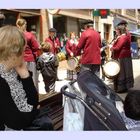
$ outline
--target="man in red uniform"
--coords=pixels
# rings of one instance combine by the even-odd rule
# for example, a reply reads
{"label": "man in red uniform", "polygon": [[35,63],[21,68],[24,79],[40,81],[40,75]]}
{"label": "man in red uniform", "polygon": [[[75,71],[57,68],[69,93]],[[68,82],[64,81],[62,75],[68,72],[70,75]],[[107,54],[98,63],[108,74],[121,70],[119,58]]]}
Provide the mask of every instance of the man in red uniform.
{"label": "man in red uniform", "polygon": [[53,54],[57,54],[59,51],[60,46],[60,42],[58,38],[56,36],[56,32],[57,32],[55,28],[50,28],[49,31],[49,37],[45,39],[45,42],[47,42],[51,43],[52,47],[51,46],[51,51]]}
{"label": "man in red uniform", "polygon": [[99,76],[101,60],[100,47],[101,49],[101,38],[99,33],[93,29],[93,21],[88,21],[84,23],[84,27],[85,31],[82,32],[79,42],[78,47],[77,45],[75,54],[77,55],[81,55],[81,61],[80,59],[81,67],[80,72],[88,69],[91,70],[91,71]]}

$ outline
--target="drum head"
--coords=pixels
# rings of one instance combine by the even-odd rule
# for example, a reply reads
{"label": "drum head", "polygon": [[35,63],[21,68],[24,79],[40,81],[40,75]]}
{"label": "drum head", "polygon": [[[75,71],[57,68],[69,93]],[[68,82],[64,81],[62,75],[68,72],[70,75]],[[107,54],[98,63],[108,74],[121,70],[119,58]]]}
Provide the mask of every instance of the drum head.
{"label": "drum head", "polygon": [[105,64],[103,68],[104,70],[105,76],[110,77],[108,78],[113,78],[115,76],[119,74],[120,70],[120,66],[118,62],[119,61],[113,60],[111,60],[109,61]]}
{"label": "drum head", "polygon": [[67,62],[68,68],[70,70],[75,70],[76,66],[77,68],[78,63],[77,59],[73,57],[74,58],[69,58]]}

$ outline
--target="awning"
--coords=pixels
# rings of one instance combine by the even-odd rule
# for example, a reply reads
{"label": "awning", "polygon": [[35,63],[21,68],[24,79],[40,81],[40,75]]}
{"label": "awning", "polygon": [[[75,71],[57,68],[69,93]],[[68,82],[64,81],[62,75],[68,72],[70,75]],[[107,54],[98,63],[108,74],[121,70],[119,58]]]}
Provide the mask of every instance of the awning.
{"label": "awning", "polygon": [[60,10],[59,10],[58,14],[61,15],[68,16],[80,19],[89,20],[93,20],[93,18],[91,14],[91,8],[90,10],[86,9],[62,9]]}
{"label": "awning", "polygon": [[128,32],[130,32],[132,36],[139,37],[140,37],[140,29],[136,29],[138,30],[130,31]]}

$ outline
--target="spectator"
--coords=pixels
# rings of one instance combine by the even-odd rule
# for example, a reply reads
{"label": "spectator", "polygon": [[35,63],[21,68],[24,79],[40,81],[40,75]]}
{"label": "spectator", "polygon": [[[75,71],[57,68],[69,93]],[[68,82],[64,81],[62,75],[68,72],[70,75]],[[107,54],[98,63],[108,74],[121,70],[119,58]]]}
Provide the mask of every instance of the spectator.
{"label": "spectator", "polygon": [[45,86],[45,89],[47,93],[54,93],[55,91],[55,83],[57,76],[57,70],[56,72],[58,65],[58,61],[56,55],[54,55],[51,51],[51,49],[52,45],[48,42],[44,42],[43,41],[42,46],[41,48],[43,52],[42,56],[41,54],[37,60],[37,69],[40,70],[42,75]]}
{"label": "spectator", "polygon": [[116,104],[119,111],[123,119],[128,130],[140,130],[140,90],[132,90],[128,91],[128,93],[125,98],[124,103],[120,103],[119,101],[119,104]]}
{"label": "spectator", "polygon": [[[49,31],[49,37],[45,39],[45,42],[49,42],[52,46],[51,48],[51,52],[55,55],[60,51],[60,45],[61,47],[59,39],[56,37],[56,32],[57,32],[55,28],[50,28]],[[57,81],[59,81],[58,77],[58,73],[57,76]],[[58,68],[59,67],[56,67],[56,72]]]}
{"label": "spectator", "polygon": [[45,114],[41,116],[40,112],[42,112],[42,110],[38,108],[38,94],[33,82],[31,75],[28,71],[24,62],[24,51],[26,44],[25,38],[24,35],[17,27],[13,26],[5,26],[0,28],[0,89],[1,93],[0,102],[0,108],[1,112],[0,119],[0,130],[5,130],[5,126],[6,127],[16,130],[22,130],[20,129],[29,130],[51,130],[53,129],[51,121],[47,116],[47,114],[44,109],[43,113]]}

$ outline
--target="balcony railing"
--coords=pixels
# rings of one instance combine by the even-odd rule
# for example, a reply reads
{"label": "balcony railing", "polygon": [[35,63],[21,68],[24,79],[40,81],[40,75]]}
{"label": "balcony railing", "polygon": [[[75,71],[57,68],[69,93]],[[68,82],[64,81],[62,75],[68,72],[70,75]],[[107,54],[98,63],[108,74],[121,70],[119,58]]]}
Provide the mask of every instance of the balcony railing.
{"label": "balcony railing", "polygon": [[126,10],[126,15],[128,15],[132,17],[135,17],[136,16],[136,12],[135,9],[130,9],[132,10]]}
{"label": "balcony railing", "polygon": [[122,10],[120,9],[116,9],[115,12],[119,14],[122,14]]}

